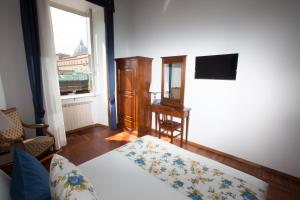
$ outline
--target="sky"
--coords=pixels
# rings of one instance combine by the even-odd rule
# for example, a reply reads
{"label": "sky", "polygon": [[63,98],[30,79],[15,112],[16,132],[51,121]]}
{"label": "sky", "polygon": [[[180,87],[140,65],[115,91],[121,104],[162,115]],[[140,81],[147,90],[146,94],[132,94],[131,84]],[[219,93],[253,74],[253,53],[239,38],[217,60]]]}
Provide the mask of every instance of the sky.
{"label": "sky", "polygon": [[55,44],[56,53],[62,53],[66,54],[73,55],[74,52],[80,41],[81,39],[85,45],[88,46],[87,44],[88,38],[87,28],[88,23],[87,18],[79,15],[68,12],[55,8],[51,7],[51,12],[53,28]]}

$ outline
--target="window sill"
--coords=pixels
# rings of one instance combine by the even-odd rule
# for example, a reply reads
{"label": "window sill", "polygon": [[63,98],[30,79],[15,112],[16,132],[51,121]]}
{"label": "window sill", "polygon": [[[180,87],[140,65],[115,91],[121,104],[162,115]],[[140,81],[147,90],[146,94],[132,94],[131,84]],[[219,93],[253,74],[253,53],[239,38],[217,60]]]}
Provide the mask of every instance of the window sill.
{"label": "window sill", "polygon": [[70,99],[75,99],[89,97],[95,97],[97,96],[93,93],[85,93],[87,94],[82,94],[68,95],[61,96],[61,100]]}

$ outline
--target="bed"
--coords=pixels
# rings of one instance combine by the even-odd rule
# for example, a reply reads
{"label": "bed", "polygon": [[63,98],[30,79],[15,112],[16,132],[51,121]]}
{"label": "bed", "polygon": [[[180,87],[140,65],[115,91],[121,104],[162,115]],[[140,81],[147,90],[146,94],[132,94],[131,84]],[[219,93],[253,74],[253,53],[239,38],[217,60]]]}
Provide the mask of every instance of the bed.
{"label": "bed", "polygon": [[79,165],[79,167],[89,178],[93,184],[101,200],[161,200],[165,199],[180,200],[194,200],[209,199],[213,200],[224,199],[261,200],[266,199],[268,186],[265,182],[247,174],[215,161],[209,159],[182,149],[176,146],[151,136],[144,136],[119,148]]}

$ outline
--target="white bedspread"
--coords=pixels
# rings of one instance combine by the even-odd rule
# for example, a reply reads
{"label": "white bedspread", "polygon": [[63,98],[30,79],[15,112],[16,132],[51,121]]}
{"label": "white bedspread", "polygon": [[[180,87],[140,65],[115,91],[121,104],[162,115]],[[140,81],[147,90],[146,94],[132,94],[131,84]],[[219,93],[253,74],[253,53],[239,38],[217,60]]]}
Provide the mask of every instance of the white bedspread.
{"label": "white bedspread", "polygon": [[[172,200],[192,200],[181,193],[155,177],[146,171],[142,169],[133,162],[115,150],[114,150],[103,155],[82,164],[78,166],[90,179],[94,186],[101,200]],[[267,191],[267,184],[264,182],[254,177],[225,165],[209,159],[190,152],[151,136],[144,136],[143,139],[154,141],[167,148],[174,153],[184,155],[196,161],[206,164],[222,171],[223,172],[244,180]]]}

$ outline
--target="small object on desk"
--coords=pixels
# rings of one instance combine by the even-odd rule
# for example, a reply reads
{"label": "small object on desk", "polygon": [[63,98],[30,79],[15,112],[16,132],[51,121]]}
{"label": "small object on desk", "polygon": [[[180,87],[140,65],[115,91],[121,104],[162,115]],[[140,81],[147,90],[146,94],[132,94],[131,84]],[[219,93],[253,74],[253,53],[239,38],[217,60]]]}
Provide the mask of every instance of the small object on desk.
{"label": "small object on desk", "polygon": [[156,86],[159,86],[152,83],[154,82],[151,82],[149,92],[154,95],[152,103],[156,102],[158,99],[157,98],[157,94],[160,93],[159,88]]}

